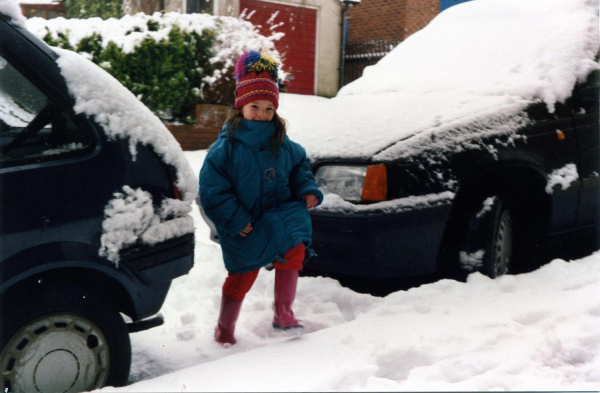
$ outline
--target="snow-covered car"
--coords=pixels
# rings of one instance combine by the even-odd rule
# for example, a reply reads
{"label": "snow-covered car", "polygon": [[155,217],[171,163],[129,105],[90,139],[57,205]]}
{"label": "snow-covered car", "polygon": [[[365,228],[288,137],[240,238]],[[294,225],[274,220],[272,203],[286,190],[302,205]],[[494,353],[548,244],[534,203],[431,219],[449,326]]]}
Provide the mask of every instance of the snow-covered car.
{"label": "snow-covered car", "polygon": [[598,231],[600,216],[600,166],[598,102],[598,1],[583,0],[480,0],[457,5],[441,13],[426,27],[400,44],[377,64],[365,70],[363,77],[344,87],[335,98],[295,109],[282,106],[282,116],[290,122],[290,136],[304,145],[312,161],[316,178],[326,194],[324,203],[312,211],[314,248],[318,256],[307,263],[312,270],[378,278],[480,271],[491,277],[524,269],[525,256],[547,244],[565,244],[568,234]]}
{"label": "snow-covered car", "polygon": [[194,223],[189,213],[197,190],[197,181],[179,145],[160,121],[132,94],[106,72],[76,53],[49,47],[26,30],[16,2],[1,2],[0,8],[0,390],[8,392],[89,391],[108,385],[122,385],[127,382],[131,361],[130,333],[161,325],[162,319],[159,313],[173,279],[189,272],[193,265],[194,249]]}

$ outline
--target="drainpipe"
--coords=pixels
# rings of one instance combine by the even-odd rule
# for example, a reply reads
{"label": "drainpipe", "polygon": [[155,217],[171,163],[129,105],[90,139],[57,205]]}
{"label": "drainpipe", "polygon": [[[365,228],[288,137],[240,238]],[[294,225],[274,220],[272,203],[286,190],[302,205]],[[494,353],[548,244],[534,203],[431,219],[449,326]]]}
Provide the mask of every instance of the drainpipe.
{"label": "drainpipe", "polygon": [[345,45],[346,37],[345,30],[346,32],[345,25],[345,15],[349,7],[346,1],[342,2],[341,15],[341,20],[340,27],[341,25],[340,36],[341,37],[340,48],[339,71],[338,91],[343,87],[345,55]]}
{"label": "drainpipe", "polygon": [[347,10],[355,5],[360,4],[360,0],[339,0],[342,2],[341,15],[341,21],[340,25],[341,27],[340,33],[341,31],[340,53],[339,68],[339,73],[338,90],[342,88],[344,83],[345,53],[346,30],[345,27],[345,17]]}

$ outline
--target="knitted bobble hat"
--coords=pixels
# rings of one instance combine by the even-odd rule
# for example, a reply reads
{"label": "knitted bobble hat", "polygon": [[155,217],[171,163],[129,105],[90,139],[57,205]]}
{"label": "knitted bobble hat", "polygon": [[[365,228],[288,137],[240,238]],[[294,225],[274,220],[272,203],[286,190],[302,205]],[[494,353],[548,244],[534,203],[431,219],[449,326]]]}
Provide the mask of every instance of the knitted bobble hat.
{"label": "knitted bobble hat", "polygon": [[254,51],[244,52],[240,57],[236,65],[235,72],[236,83],[235,100],[235,108],[239,110],[245,105],[253,101],[260,100],[267,100],[272,102],[277,110],[278,106],[279,92],[277,83],[278,77],[278,61],[265,53],[266,49],[261,53]]}

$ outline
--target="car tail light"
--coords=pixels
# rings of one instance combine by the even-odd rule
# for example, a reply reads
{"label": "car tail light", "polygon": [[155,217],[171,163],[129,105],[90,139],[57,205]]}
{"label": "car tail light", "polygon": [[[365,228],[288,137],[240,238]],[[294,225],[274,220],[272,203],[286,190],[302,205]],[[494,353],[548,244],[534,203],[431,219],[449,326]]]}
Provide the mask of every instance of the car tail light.
{"label": "car tail light", "polygon": [[387,170],[385,164],[380,164],[376,165],[367,166],[367,170],[363,185],[362,195],[361,200],[370,202],[383,201],[387,199]]}

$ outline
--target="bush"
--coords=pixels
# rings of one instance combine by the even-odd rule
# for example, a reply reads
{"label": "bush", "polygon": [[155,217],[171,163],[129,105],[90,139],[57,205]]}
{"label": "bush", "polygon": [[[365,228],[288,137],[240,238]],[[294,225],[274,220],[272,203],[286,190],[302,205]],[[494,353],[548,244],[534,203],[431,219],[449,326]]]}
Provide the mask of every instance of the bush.
{"label": "bush", "polygon": [[103,19],[107,19],[111,17],[118,18],[122,17],[122,8],[123,0],[63,0],[62,4],[65,8],[67,17],[72,18],[82,18],[82,19],[94,17],[99,17]]}
{"label": "bush", "polygon": [[193,104],[198,103],[200,93],[198,87],[202,85],[202,80],[212,69],[210,62],[212,44],[214,40],[214,33],[206,29],[201,36],[195,32],[189,33],[184,32],[174,24],[166,39],[158,41],[151,37],[145,37],[133,52],[126,53],[113,42],[109,42],[105,48],[102,44],[103,38],[99,33],[83,38],[76,48],[72,48],[67,36],[62,33],[58,34],[59,39],[54,39],[49,33],[43,38],[48,44],[76,51],[85,55],[116,78],[156,114],[163,118],[174,119],[188,123],[193,123]]}
{"label": "bush", "polygon": [[27,28],[50,45],[73,50],[85,56],[111,74],[133,93],[158,116],[164,119],[181,121],[189,123],[193,122],[193,107],[194,103],[232,104],[234,99],[235,81],[233,77],[234,64],[241,52],[247,50],[261,50],[265,47],[278,58],[273,42],[281,36],[278,32],[270,37],[263,37],[251,23],[230,17],[217,17],[205,14],[156,13],[152,15],[141,14],[127,15],[120,19],[70,19],[58,18],[47,20],[40,18],[27,19]]}

